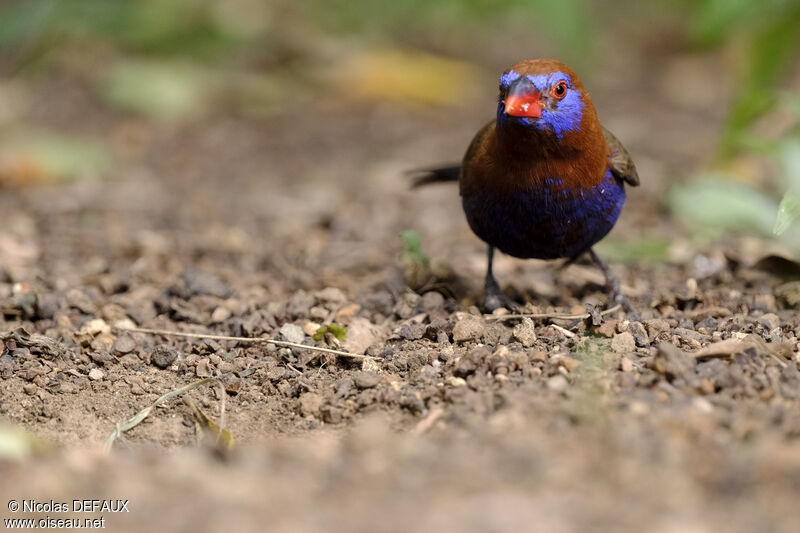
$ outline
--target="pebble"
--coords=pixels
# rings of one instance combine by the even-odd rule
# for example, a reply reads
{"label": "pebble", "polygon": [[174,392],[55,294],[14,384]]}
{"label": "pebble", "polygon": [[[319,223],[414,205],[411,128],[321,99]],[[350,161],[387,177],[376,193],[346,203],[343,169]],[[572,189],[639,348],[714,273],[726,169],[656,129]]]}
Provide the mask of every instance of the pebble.
{"label": "pebble", "polygon": [[629,332],[625,332],[614,335],[611,343],[611,347],[613,351],[619,354],[623,354],[635,351],[636,343],[633,335]]}
{"label": "pebble", "polygon": [[347,298],[345,294],[341,289],[333,287],[327,287],[315,293],[316,297],[319,301],[330,302],[338,304],[345,302]]}
{"label": "pebble", "polygon": [[152,363],[158,367],[164,369],[168,368],[177,358],[178,354],[177,350],[167,345],[157,345],[152,354],[151,359]]}
{"label": "pebble", "polygon": [[299,344],[303,342],[305,335],[301,327],[291,323],[286,323],[280,328],[279,333],[281,338],[286,341]]}
{"label": "pebble", "polygon": [[211,323],[220,323],[224,322],[229,319],[232,315],[231,311],[224,307],[220,306],[215,309],[212,313],[210,319]]}
{"label": "pebble", "polygon": [[298,400],[298,408],[301,414],[305,416],[315,416],[320,413],[320,409],[323,405],[325,401],[321,395],[313,392],[306,392],[301,394]]}
{"label": "pebble", "polygon": [[651,342],[655,341],[657,336],[661,333],[666,332],[670,330],[670,325],[668,321],[664,319],[652,319],[644,321],[644,325],[649,337],[650,341]]}
{"label": "pebble", "polygon": [[112,351],[117,354],[126,354],[132,352],[136,347],[136,343],[130,335],[124,334],[117,338],[114,342],[112,346]]}
{"label": "pebble", "polygon": [[547,381],[547,388],[556,392],[563,392],[568,388],[569,384],[566,378],[563,375],[559,374],[549,378]]}
{"label": "pebble", "polygon": [[597,329],[598,333],[608,338],[613,337],[616,331],[617,324],[617,320],[605,320]]}
{"label": "pebble", "polygon": [[780,327],[781,323],[780,318],[776,314],[772,313],[768,313],[758,318],[758,323],[760,324],[769,330],[772,330]]}
{"label": "pebble", "polygon": [[453,329],[453,338],[454,342],[464,342],[472,340],[476,341],[483,337],[485,331],[485,327],[482,319],[473,315],[468,315],[456,322]]}
{"label": "pebble", "polygon": [[206,359],[202,359],[198,364],[196,368],[196,375],[201,378],[210,377],[212,373],[212,370],[209,361]]}
{"label": "pebble", "polygon": [[306,321],[303,325],[302,329],[305,335],[311,336],[315,335],[321,326],[319,323],[314,322],[310,321]]}
{"label": "pebble", "polygon": [[422,309],[427,312],[439,309],[444,306],[445,301],[444,297],[441,293],[434,291],[429,291],[423,295],[421,302],[422,302]]}
{"label": "pebble", "polygon": [[25,394],[29,395],[33,395],[37,392],[38,388],[37,384],[31,383],[25,383],[27,384],[23,385],[23,390]]}
{"label": "pebble", "polygon": [[80,328],[79,333],[82,335],[89,335],[93,337],[98,335],[102,333],[110,333],[110,327],[103,319],[97,318],[98,319],[89,320]]}
{"label": "pebble", "polygon": [[192,269],[188,269],[181,274],[189,296],[204,295],[225,299],[230,298],[232,294],[231,288],[216,275],[198,270]]}
{"label": "pebble", "polygon": [[634,367],[633,363],[630,359],[626,357],[622,357],[620,360],[620,370],[623,372],[628,373],[633,371]]}
{"label": "pebble", "polygon": [[376,372],[368,371],[362,371],[357,373],[354,379],[355,385],[360,389],[365,389],[372,388],[376,386],[381,382],[382,376]]}
{"label": "pebble", "polygon": [[103,372],[99,369],[98,368],[94,368],[89,371],[88,376],[90,380],[94,381],[98,381],[102,380],[105,376]]}
{"label": "pebble", "polygon": [[628,332],[631,333],[637,346],[641,347],[645,347],[649,345],[649,339],[648,335],[644,326],[641,322],[631,322],[628,326]]}
{"label": "pebble", "polygon": [[557,361],[558,365],[562,367],[571,373],[581,364],[581,361],[568,356],[562,356]]}
{"label": "pebble", "polygon": [[513,328],[512,335],[518,341],[525,347],[532,347],[537,338],[536,335],[534,322],[529,318],[525,318]]}

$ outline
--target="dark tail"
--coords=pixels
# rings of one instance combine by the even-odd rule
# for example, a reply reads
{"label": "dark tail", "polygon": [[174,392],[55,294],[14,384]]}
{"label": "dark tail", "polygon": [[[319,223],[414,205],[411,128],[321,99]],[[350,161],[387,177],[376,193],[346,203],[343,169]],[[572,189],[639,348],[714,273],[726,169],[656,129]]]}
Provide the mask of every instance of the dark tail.
{"label": "dark tail", "polygon": [[412,181],[411,188],[415,188],[434,183],[458,181],[461,168],[460,166],[451,166],[447,167],[433,168],[418,169],[407,172],[414,176]]}

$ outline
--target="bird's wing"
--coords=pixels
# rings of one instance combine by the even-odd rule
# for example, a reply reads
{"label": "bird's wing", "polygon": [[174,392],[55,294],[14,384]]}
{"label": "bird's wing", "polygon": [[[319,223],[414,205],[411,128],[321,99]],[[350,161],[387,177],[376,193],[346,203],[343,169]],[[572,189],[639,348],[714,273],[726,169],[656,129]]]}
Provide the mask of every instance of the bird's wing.
{"label": "bird's wing", "polygon": [[602,127],[605,139],[609,147],[609,164],[613,175],[618,179],[623,180],[632,186],[638,186],[640,183],[638,174],[636,168],[630,155],[626,149],[618,139],[608,130],[604,127]]}

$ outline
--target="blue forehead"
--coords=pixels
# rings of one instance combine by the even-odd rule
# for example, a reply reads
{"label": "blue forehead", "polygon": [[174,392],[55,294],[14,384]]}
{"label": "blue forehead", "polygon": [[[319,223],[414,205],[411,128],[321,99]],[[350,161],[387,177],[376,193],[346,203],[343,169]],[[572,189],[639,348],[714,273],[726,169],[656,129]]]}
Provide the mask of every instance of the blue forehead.
{"label": "blue forehead", "polygon": [[[543,91],[561,81],[565,81],[569,84],[571,84],[571,77],[560,71],[556,71],[548,74],[529,75],[525,76],[533,83],[537,90]],[[506,88],[513,82],[521,77],[519,73],[512,69],[502,75],[500,79],[500,83],[502,87]]]}
{"label": "blue forehead", "polygon": [[[543,111],[541,119],[533,120],[526,117],[515,118],[516,122],[539,129],[548,128],[560,139],[564,137],[564,133],[579,130],[585,105],[578,90],[570,89],[565,97],[557,103],[554,110],[547,109]],[[553,73],[526,76],[541,93],[561,81],[566,81],[571,88],[571,77],[560,71],[552,72]],[[512,69],[500,76],[500,84],[504,89],[522,76]],[[501,100],[498,107],[498,119],[501,126],[507,119],[504,110],[504,104]]]}

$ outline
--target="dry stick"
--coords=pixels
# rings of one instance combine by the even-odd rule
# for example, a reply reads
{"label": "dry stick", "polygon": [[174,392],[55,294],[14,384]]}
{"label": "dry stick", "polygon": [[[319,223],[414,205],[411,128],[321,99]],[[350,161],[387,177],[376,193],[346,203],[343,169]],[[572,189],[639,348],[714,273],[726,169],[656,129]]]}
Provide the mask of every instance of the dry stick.
{"label": "dry stick", "polygon": [[[150,415],[154,408],[174,397],[179,396],[191,390],[208,383],[219,381],[218,378],[210,377],[189,384],[183,387],[168,392],[159,397],[156,401],[133,416],[117,423],[115,429],[105,442],[104,449],[106,453],[110,452],[115,440],[125,432],[135,427]],[[221,430],[224,426],[224,391],[223,393],[223,405],[222,410],[223,414],[220,423]]]}
{"label": "dry stick", "polygon": [[[578,320],[585,319],[591,317],[590,313],[567,315],[569,314],[560,314],[541,313],[537,314],[524,314],[494,315],[485,315],[485,319],[492,321],[502,321],[527,318],[536,319]],[[601,312],[601,316],[611,314],[619,310],[622,306],[618,304]]]}
{"label": "dry stick", "polygon": [[334,354],[339,356],[357,359],[367,359],[380,360],[380,358],[361,354],[354,354],[342,351],[306,345],[285,341],[280,341],[269,338],[259,338],[227,336],[196,333],[189,333],[158,329],[122,327],[117,326],[116,329],[129,332],[181,337],[188,338],[210,339],[215,340],[257,343],[271,343],[278,346],[296,348]]}

